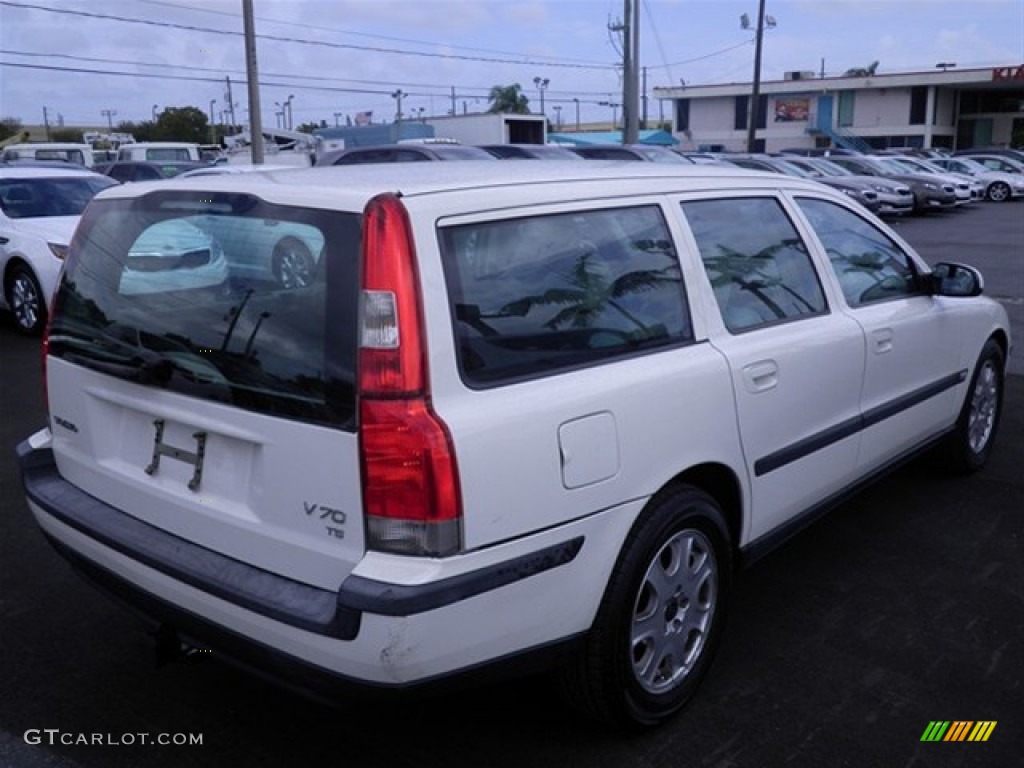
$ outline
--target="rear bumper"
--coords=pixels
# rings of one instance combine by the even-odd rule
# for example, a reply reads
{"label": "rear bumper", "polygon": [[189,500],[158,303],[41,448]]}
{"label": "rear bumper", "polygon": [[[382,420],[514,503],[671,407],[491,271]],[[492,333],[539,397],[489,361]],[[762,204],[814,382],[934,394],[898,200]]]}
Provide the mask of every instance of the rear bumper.
{"label": "rear bumper", "polygon": [[[554,584],[570,590],[566,569],[579,573],[584,536],[563,531],[532,550],[458,575],[418,584],[388,583],[352,574],[334,591],[315,588],[227,557],[138,520],[82,492],[59,476],[52,450],[23,442],[17,449],[24,486],[32,513],[50,541],[82,574],[156,624],[170,624],[192,645],[207,647],[265,675],[288,680],[322,677],[332,690],[338,681],[381,688],[402,688],[453,676],[504,658],[526,656],[532,659],[544,648],[560,648],[563,641],[581,634],[590,623],[581,615],[563,626],[534,626],[525,606],[557,601]],[[516,631],[498,626],[511,618],[519,621]],[[508,607],[514,614],[495,621],[494,614]],[[316,686],[303,684],[303,690],[318,690]]]}

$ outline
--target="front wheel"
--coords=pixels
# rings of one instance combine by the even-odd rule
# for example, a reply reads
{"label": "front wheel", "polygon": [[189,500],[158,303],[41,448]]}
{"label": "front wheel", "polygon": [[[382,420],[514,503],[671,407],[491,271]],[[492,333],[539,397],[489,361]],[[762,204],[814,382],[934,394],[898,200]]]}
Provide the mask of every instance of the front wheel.
{"label": "front wheel", "polygon": [[987,199],[994,202],[1002,202],[1010,199],[1011,195],[1011,191],[1009,185],[1004,182],[994,182],[987,189]]}
{"label": "front wheel", "polygon": [[954,430],[948,439],[946,446],[947,459],[954,470],[967,473],[981,469],[987,461],[997,432],[1002,406],[1004,383],[1005,355],[998,343],[989,338],[980,353],[962,409]]}
{"label": "front wheel", "polygon": [[7,285],[7,302],[13,313],[18,331],[26,335],[37,335],[41,332],[46,321],[46,308],[42,290],[35,276],[29,268],[20,265],[14,268]]}
{"label": "front wheel", "polygon": [[684,485],[653,501],[625,542],[585,646],[580,655],[562,671],[563,690],[574,705],[605,722],[627,728],[657,725],[682,708],[694,693],[711,661],[725,617],[731,578],[731,556],[723,514],[714,499],[698,489]]}

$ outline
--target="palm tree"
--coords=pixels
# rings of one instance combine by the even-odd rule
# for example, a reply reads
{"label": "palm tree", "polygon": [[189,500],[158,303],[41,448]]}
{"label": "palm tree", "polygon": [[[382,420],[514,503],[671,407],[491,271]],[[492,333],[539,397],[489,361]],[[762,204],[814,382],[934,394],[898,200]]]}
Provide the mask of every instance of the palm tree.
{"label": "palm tree", "polygon": [[529,114],[530,110],[528,105],[529,101],[528,97],[522,93],[522,86],[517,83],[505,86],[496,85],[491,88],[488,97],[491,104],[488,110],[489,113]]}
{"label": "palm tree", "polygon": [[550,289],[541,295],[527,296],[510,303],[501,309],[503,314],[523,316],[534,306],[563,305],[562,309],[543,325],[553,330],[566,326],[574,328],[592,328],[596,319],[610,307],[636,326],[640,338],[645,338],[652,333],[652,329],[629,311],[618,300],[628,295],[657,289],[667,284],[680,282],[678,264],[672,264],[661,269],[641,270],[626,273],[610,281],[602,269],[595,269],[591,262],[596,254],[588,251],[578,256],[569,274],[564,276],[570,287]]}

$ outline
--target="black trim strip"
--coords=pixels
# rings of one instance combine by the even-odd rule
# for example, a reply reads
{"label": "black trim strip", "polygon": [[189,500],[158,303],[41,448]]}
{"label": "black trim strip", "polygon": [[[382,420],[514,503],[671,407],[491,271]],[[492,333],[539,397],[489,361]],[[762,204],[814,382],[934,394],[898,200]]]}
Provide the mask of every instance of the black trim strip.
{"label": "black trim strip", "polygon": [[58,474],[52,450],[33,450],[27,441],[16,447],[27,497],[53,517],[110,548],[160,572],[254,612],[297,628],[350,641],[358,635],[362,611],[387,616],[406,616],[440,608],[528,578],[571,562],[583,547],[583,536],[464,574],[421,585],[400,585],[350,575],[336,592],[316,588],[255,567],[193,543],[123,513],[76,488]]}
{"label": "black trim strip", "polygon": [[866,429],[915,406],[941,393],[958,385],[966,379],[968,373],[967,369],[963,369],[861,414],[794,443],[755,461],[754,466],[755,477],[762,476]]}
{"label": "black trim strip", "polygon": [[748,568],[763,557],[822,517],[831,510],[855,496],[863,489],[904,466],[909,462],[941,443],[955,429],[955,425],[927,439],[897,456],[841,490],[749,543],[741,552],[741,568]]}
{"label": "black trim strip", "polygon": [[128,515],[83,492],[60,476],[51,450],[39,451],[22,442],[17,448],[26,495],[54,518],[110,548],[147,566],[196,588],[271,619],[312,632],[351,641],[358,635],[361,617],[359,613],[338,606],[336,593],[291,580],[247,564],[195,544]]}
{"label": "black trim strip", "polygon": [[404,700],[421,695],[430,696],[515,677],[543,672],[564,664],[584,640],[581,633],[433,677],[403,683],[377,682],[355,678],[309,662],[219,625],[145,591],[89,560],[63,543],[44,533],[54,547],[82,577],[141,618],[151,629],[168,628],[175,632],[179,640],[195,647],[210,650],[216,658],[272,684],[327,704],[351,703],[351,697],[357,695],[361,700],[374,699],[385,701],[392,695],[400,694]]}
{"label": "black trim strip", "polygon": [[342,584],[338,597],[338,604],[344,608],[391,616],[405,616],[431,610],[469,598],[533,576],[571,562],[583,547],[583,536],[485,568],[424,585],[408,586],[382,582],[351,574]]}

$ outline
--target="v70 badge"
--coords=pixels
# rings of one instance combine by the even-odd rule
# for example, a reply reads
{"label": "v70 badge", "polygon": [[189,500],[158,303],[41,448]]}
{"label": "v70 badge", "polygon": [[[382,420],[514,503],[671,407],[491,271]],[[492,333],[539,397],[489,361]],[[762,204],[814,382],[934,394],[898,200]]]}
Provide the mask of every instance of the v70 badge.
{"label": "v70 badge", "polygon": [[192,435],[197,444],[195,453],[175,447],[163,442],[164,420],[158,419],[153,422],[155,429],[154,447],[151,463],[143,470],[149,475],[154,475],[159,468],[161,456],[165,456],[192,465],[194,469],[193,475],[187,486],[193,492],[197,491],[201,482],[207,432],[196,432]]}

